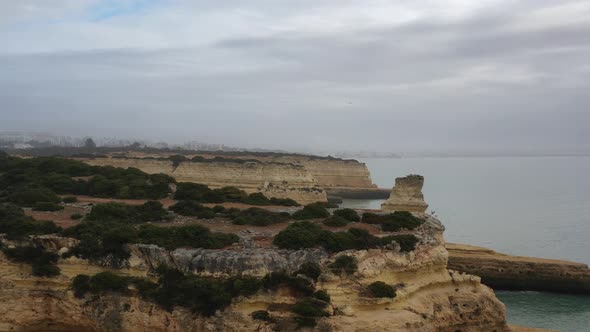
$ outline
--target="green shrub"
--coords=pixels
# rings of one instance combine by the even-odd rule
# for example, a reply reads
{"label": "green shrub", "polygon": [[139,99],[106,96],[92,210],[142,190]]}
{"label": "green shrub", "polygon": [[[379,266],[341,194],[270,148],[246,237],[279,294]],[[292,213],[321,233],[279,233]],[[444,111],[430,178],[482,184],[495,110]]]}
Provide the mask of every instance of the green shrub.
{"label": "green shrub", "polygon": [[336,260],[332,263],[329,266],[331,270],[334,274],[340,274],[344,273],[350,275],[356,272],[358,268],[356,259],[353,257],[344,255],[336,258]]}
{"label": "green shrub", "polygon": [[295,273],[295,275],[304,275],[311,279],[315,281],[318,279],[322,272],[321,268],[318,263],[310,262],[304,262]]}
{"label": "green shrub", "polygon": [[79,213],[75,213],[73,214],[69,217],[73,220],[78,220],[83,218],[83,215]]}
{"label": "green shrub", "polygon": [[376,281],[367,286],[367,288],[370,294],[374,297],[381,298],[386,297],[391,298],[395,298],[396,294],[396,293],[395,289],[391,286],[381,281]]}
{"label": "green shrub", "polygon": [[45,188],[30,188],[26,189],[20,189],[15,191],[7,197],[9,201],[22,206],[33,206],[39,202],[48,202],[57,203],[61,202],[60,197],[50,190]]}
{"label": "green shrub", "polygon": [[173,205],[169,207],[169,209],[181,215],[186,216],[195,216],[204,219],[210,219],[215,217],[215,213],[213,209],[208,208],[196,202],[197,201],[183,200],[185,201],[180,201]]}
{"label": "green shrub", "polygon": [[45,277],[52,277],[60,274],[59,268],[55,265],[57,262],[59,257],[57,254],[45,251],[42,247],[22,246],[24,247],[4,248],[3,251],[9,260],[16,262],[30,264],[32,265],[32,273],[34,276]]}
{"label": "green shrub", "polygon": [[67,196],[62,198],[63,203],[74,203],[78,201],[77,197],[75,196]]}
{"label": "green shrub", "polygon": [[327,307],[328,303],[312,298],[307,298],[300,300],[295,303],[292,308],[292,312],[300,316],[307,317],[325,317],[329,316],[328,312],[324,310]]}
{"label": "green shrub", "polygon": [[311,222],[304,221],[302,222],[297,222],[290,225],[275,236],[272,243],[282,249],[298,249],[316,247],[319,243],[319,238],[322,233],[321,227]]}
{"label": "green shrub", "polygon": [[366,213],[363,215],[362,222],[372,224],[380,224],[383,231],[392,232],[399,231],[403,229],[412,230],[418,227],[425,222],[423,219],[416,217],[409,212],[405,211],[397,211],[391,214],[379,215],[372,213]]}
{"label": "green shrub", "polygon": [[34,211],[47,211],[51,212],[55,211],[59,211],[64,209],[64,207],[55,203],[51,202],[36,202],[33,208]]}
{"label": "green shrub", "polygon": [[223,206],[219,205],[215,205],[212,209],[215,213],[222,213],[226,211],[226,208]]}
{"label": "green shrub", "polygon": [[266,275],[262,280],[263,289],[276,290],[281,286],[286,286],[301,295],[305,296],[309,296],[313,294],[314,288],[312,284],[306,279],[295,276],[291,276],[284,272],[272,272]]}
{"label": "green shrub", "polygon": [[233,223],[237,225],[267,226],[272,224],[284,222],[290,219],[290,215],[285,212],[279,213],[270,211],[265,209],[252,207],[238,212],[231,211],[230,217]]}
{"label": "green shrub", "polygon": [[293,219],[300,220],[319,218],[326,218],[330,216],[330,214],[322,204],[318,203],[312,203],[307,205],[302,209],[293,213]]}
{"label": "green shrub", "polygon": [[208,186],[201,184],[186,182],[182,182],[177,184],[175,195],[174,194],[174,199],[179,200],[186,200],[203,201],[204,195],[210,191]]}
{"label": "green shrub", "polygon": [[255,320],[267,321],[271,321],[271,318],[269,312],[265,310],[259,310],[251,313],[250,316]]}
{"label": "green shrub", "polygon": [[294,200],[289,198],[278,198],[272,197],[274,198],[270,198],[270,203],[271,205],[290,206],[299,206],[301,205]]}
{"label": "green shrub", "polygon": [[130,279],[127,277],[120,276],[108,271],[104,271],[96,274],[90,278],[89,285],[90,289],[93,293],[114,292],[125,293],[128,291],[128,287]]}
{"label": "green shrub", "polygon": [[233,296],[250,296],[256,293],[262,288],[263,284],[261,279],[253,277],[245,276],[239,276],[241,277],[236,277],[228,279],[228,284],[231,290],[230,291]]}
{"label": "green shrub", "polygon": [[0,203],[0,233],[4,233],[7,234],[8,239],[18,240],[28,235],[57,233],[62,229],[60,228],[50,221],[35,221],[32,217],[26,216],[22,208],[11,203]]}
{"label": "green shrub", "polygon": [[90,276],[81,274],[73,278],[72,283],[72,288],[74,292],[74,295],[78,298],[83,298],[86,293],[90,291]]}
{"label": "green shrub", "polygon": [[331,299],[331,298],[328,293],[324,290],[317,290],[313,295],[314,298],[327,303],[330,303]]}
{"label": "green shrub", "polygon": [[269,199],[261,193],[252,193],[242,200],[243,203],[251,205],[270,205],[271,203]]}
{"label": "green shrub", "polygon": [[410,252],[415,250],[416,244],[420,241],[415,235],[409,234],[403,234],[401,235],[397,235],[389,236],[381,238],[381,245],[385,245],[390,243],[393,241],[397,242],[400,246],[400,252]]}
{"label": "green shrub", "polygon": [[160,221],[167,218],[167,213],[160,202],[156,201],[148,201],[141,205],[130,205],[114,202],[98,204],[94,205],[90,213],[85,217],[89,220],[94,221],[118,221],[128,223],[140,223],[152,221]]}
{"label": "green shrub", "polygon": [[333,215],[336,216],[343,218],[351,222],[358,222],[361,220],[360,217],[356,211],[352,209],[346,208],[342,209],[334,210]]}
{"label": "green shrub", "polygon": [[331,216],[323,221],[323,224],[330,227],[342,227],[347,225],[350,221],[342,217],[338,216]]}

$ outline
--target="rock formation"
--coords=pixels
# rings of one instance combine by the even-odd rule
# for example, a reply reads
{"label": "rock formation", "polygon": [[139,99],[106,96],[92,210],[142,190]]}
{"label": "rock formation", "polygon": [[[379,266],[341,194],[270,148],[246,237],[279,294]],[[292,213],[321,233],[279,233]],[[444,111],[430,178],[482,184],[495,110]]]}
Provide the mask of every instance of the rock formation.
{"label": "rock formation", "polygon": [[408,175],[408,176],[395,179],[395,184],[387,201],[381,205],[382,210],[397,211],[425,212],[428,206],[425,202],[422,192],[422,188],[424,183],[424,177],[420,175]]}
{"label": "rock formation", "polygon": [[[505,322],[505,308],[489,288],[481,284],[479,278],[447,270],[448,253],[444,247],[443,234],[444,228],[436,218],[421,214],[426,221],[415,233],[421,240],[414,251],[406,253],[388,249],[351,250],[332,255],[320,249],[289,251],[268,247],[238,248],[221,250],[181,249],[170,251],[151,245],[130,245],[131,256],[125,269],[117,270],[121,275],[148,276],[153,267],[160,264],[170,265],[189,273],[213,277],[236,275],[261,276],[272,271],[294,272],[302,262],[318,262],[323,269],[315,288],[327,291],[331,298],[331,316],[319,319],[317,331],[465,331],[510,331]],[[288,289],[262,290],[252,296],[236,298],[230,306],[211,317],[196,316],[182,308],[175,308],[171,313],[154,304],[133,296],[118,295],[114,293],[77,299],[69,288],[71,280],[77,273],[92,274],[107,269],[76,258],[60,260],[61,276],[52,279],[31,277],[29,267],[8,262],[0,253],[1,275],[0,282],[0,331],[237,331],[271,331],[272,323],[252,320],[250,313],[256,310],[267,310],[279,321],[292,322],[290,308],[297,300]],[[334,275],[327,266],[341,255],[354,256],[358,263],[358,270],[352,276]],[[378,298],[367,296],[366,285],[376,281],[382,281],[396,287],[396,298]],[[68,244],[67,240],[55,239],[56,245],[46,239],[41,242],[49,249]],[[282,331],[294,331],[295,325],[281,325]]]}
{"label": "rock formation", "polygon": [[184,161],[175,166],[173,162],[169,160],[134,158],[93,158],[95,159],[79,159],[93,166],[110,166],[126,168],[132,167],[137,168],[147,173],[163,173],[174,177],[177,181],[201,183],[213,188],[218,188],[226,186],[234,186],[249,193],[260,192],[268,197],[285,198],[291,198],[303,205],[319,201],[326,202],[327,198],[326,192],[321,188],[315,179],[303,166],[288,164],[253,162],[233,162],[229,161],[198,162]]}
{"label": "rock formation", "polygon": [[506,255],[486,248],[460,244],[447,243],[446,247],[449,252],[449,268],[455,270],[475,275],[480,276],[483,283],[496,289],[519,290],[531,290],[561,292],[580,294],[590,294],[590,270],[586,264],[559,260]]}

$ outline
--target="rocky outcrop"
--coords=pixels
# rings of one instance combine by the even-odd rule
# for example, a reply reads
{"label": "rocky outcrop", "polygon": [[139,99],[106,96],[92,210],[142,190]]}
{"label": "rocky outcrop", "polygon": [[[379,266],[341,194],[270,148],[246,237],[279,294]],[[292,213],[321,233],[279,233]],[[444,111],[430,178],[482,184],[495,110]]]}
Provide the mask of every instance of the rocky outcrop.
{"label": "rocky outcrop", "polygon": [[382,210],[395,211],[425,212],[428,206],[425,202],[422,192],[422,188],[424,183],[424,177],[420,175],[408,175],[408,176],[395,179],[395,184],[387,201],[381,205]]}
{"label": "rocky outcrop", "polygon": [[[509,330],[505,322],[505,309],[489,288],[481,284],[478,277],[447,270],[448,254],[443,244],[443,227],[435,217],[420,215],[427,220],[416,232],[421,240],[416,249],[410,253],[399,252],[399,245],[387,249],[352,250],[333,254],[317,249],[290,251],[267,247],[237,247],[223,250],[183,249],[168,251],[153,245],[130,245],[131,255],[126,269],[116,270],[123,275],[149,276],[153,267],[163,264],[173,266],[186,272],[209,277],[223,277],[241,275],[261,276],[273,271],[294,272],[304,262],[318,262],[322,269],[322,274],[315,286],[328,292],[331,297],[331,316],[320,319],[317,330],[334,331],[495,331],[500,332]],[[37,331],[41,330],[88,331],[271,331],[272,324],[252,320],[249,314],[256,310],[267,310],[281,322],[292,322],[279,327],[284,331],[291,331],[295,329],[289,307],[298,300],[287,288],[274,291],[260,291],[253,296],[236,298],[231,306],[209,318],[196,316],[181,308],[168,312],[154,304],[133,296],[108,295],[76,299],[68,288],[72,278],[79,273],[91,274],[106,269],[75,258],[59,261],[62,275],[53,279],[35,278],[30,275],[30,267],[10,263],[0,256],[1,275],[0,300],[0,331]],[[351,276],[334,274],[328,266],[340,255],[354,256],[358,263],[358,270]],[[396,298],[375,298],[367,295],[366,286],[374,281],[382,281],[396,287]],[[49,243],[51,249],[60,246]]]}
{"label": "rocky outcrop", "polygon": [[126,168],[132,167],[137,168],[147,173],[163,173],[174,177],[177,181],[201,183],[216,188],[227,186],[235,186],[250,193],[255,192],[261,192],[268,197],[285,198],[290,198],[302,204],[306,204],[319,201],[327,201],[326,193],[311,174],[302,166],[289,164],[265,163],[253,161],[247,162],[216,161],[200,162],[184,161],[175,166],[173,162],[169,160],[138,158],[97,158],[93,159],[79,159],[89,164],[97,166],[110,166]]}
{"label": "rocky outcrop", "polygon": [[467,245],[447,243],[446,247],[449,252],[449,269],[460,271],[482,277],[483,283],[495,289],[518,290],[531,290],[560,292],[580,294],[590,294],[590,270],[586,264],[567,261],[507,255],[485,248]]}

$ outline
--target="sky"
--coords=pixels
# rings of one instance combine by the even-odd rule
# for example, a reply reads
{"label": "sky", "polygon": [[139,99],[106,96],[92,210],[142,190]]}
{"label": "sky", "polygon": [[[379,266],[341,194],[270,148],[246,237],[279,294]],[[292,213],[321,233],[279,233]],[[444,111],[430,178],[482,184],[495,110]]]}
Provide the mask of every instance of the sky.
{"label": "sky", "polygon": [[173,142],[198,141],[248,147],[295,150],[380,151],[387,152],[421,150],[590,150],[590,1],[506,0],[363,0],[225,0],[205,1],[179,0],[0,0],[0,130],[48,132],[74,136],[111,136]]}

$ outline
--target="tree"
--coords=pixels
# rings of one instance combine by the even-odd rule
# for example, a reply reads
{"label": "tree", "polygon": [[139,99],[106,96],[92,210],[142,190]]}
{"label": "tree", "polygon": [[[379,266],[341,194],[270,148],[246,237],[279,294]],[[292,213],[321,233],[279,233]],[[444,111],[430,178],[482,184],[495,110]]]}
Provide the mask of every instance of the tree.
{"label": "tree", "polygon": [[92,149],[96,148],[96,143],[91,139],[93,138],[87,138],[84,143],[84,147],[90,149]]}

